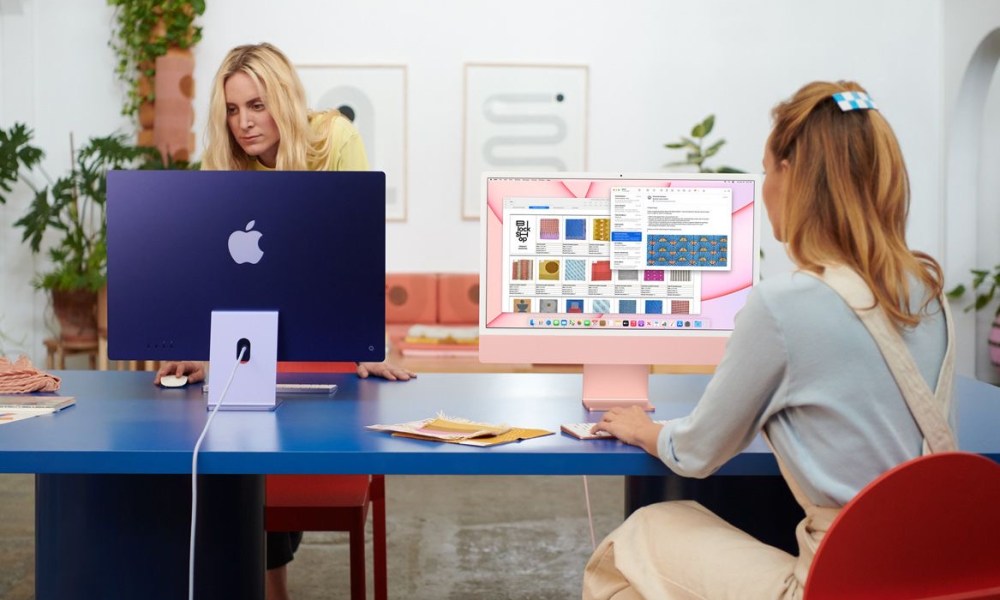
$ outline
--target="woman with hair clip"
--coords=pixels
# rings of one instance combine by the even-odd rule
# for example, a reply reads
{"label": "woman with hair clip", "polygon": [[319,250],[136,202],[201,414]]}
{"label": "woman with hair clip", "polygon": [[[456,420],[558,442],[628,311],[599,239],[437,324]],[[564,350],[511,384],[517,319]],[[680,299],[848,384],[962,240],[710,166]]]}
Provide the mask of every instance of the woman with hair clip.
{"label": "woman with hair clip", "polygon": [[797,528],[798,557],[759,542],[695,502],[680,501],[655,504],[638,510],[598,546],[585,569],[583,598],[801,598],[814,551],[840,508],[881,473],[922,453],[954,449],[952,393],[952,331],[940,267],[932,257],[908,248],[905,233],[909,201],[908,175],[893,130],[862,87],[852,82],[813,82],[773,109],[773,127],[764,149],[764,202],[776,238],[784,243],[797,271],[767,279],[754,288],[738,318],[724,357],[691,415],[658,426],[641,409],[613,409],[595,427],[650,452],[681,476],[705,478],[746,447],[760,431],[773,449],[783,476],[807,515]]}
{"label": "woman with hair clip", "polygon": [[[291,63],[279,49],[267,43],[235,47],[227,54],[215,76],[210,99],[205,151],[202,156],[202,168],[206,170],[310,170],[353,171],[368,170],[369,166],[362,140],[350,121],[336,110],[314,113],[307,109],[304,89]],[[287,563],[291,561],[302,537],[302,532],[281,533],[267,532],[266,591],[268,600],[287,599]],[[206,376],[205,365],[199,362],[165,362],[155,377],[155,384],[165,375],[187,376],[190,383],[202,381]],[[358,363],[357,372],[360,377],[374,376],[404,381],[417,376],[414,372],[384,363]]]}

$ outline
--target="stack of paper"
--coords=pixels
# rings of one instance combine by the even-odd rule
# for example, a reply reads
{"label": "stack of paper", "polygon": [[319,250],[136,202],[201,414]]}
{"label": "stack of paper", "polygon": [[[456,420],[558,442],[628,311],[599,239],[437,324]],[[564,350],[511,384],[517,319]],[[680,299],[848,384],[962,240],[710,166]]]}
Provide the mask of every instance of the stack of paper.
{"label": "stack of paper", "polygon": [[41,415],[49,414],[75,404],[75,398],[70,396],[36,395],[18,394],[16,395],[0,395],[0,425]]}
{"label": "stack of paper", "polygon": [[403,423],[388,425],[378,424],[367,426],[368,429],[391,432],[395,436],[426,440],[477,446],[488,446],[549,435],[555,432],[538,429],[515,428],[507,425],[497,425],[475,422],[460,418],[448,417],[439,413],[438,417]]}

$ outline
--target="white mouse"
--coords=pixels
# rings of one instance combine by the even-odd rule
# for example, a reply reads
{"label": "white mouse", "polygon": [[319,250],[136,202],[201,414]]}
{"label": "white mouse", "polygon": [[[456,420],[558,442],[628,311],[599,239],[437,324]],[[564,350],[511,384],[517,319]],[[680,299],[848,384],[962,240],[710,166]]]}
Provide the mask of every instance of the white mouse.
{"label": "white mouse", "polygon": [[160,377],[160,385],[169,388],[177,388],[185,386],[188,381],[188,377],[184,375],[179,376],[171,375],[165,375]]}

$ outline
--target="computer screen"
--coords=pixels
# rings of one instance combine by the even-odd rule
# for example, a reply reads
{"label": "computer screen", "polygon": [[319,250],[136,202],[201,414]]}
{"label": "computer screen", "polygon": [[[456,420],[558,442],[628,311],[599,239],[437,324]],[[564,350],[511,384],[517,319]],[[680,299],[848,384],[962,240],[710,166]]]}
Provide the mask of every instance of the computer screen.
{"label": "computer screen", "polygon": [[761,176],[750,174],[594,174],[486,173],[482,179],[482,257],[480,295],[480,361],[584,365],[584,403],[592,410],[631,404],[647,406],[649,364],[714,365],[720,360],[735,317],[759,276],[759,235],[761,212]]}
{"label": "computer screen", "polygon": [[380,172],[237,172],[168,170],[164,171],[113,171],[108,174],[107,230],[108,234],[108,355],[113,359],[176,360],[205,360],[209,358],[212,311],[278,311],[277,359],[288,361],[380,361],[384,359],[385,219],[385,175]]}

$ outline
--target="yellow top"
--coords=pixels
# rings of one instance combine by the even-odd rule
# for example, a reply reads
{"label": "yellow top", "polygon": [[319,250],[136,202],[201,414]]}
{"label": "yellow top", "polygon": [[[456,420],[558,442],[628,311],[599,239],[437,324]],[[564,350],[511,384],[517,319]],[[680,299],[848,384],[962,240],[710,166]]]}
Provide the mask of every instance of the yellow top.
{"label": "yellow top", "polygon": [[[348,119],[335,110],[310,115],[310,124],[314,132],[328,138],[330,150],[328,158],[325,165],[309,163],[309,170],[346,171],[366,171],[370,169],[365,149],[364,144],[358,131]],[[254,170],[266,171],[275,170],[262,164],[258,160],[254,160],[252,164]]]}

